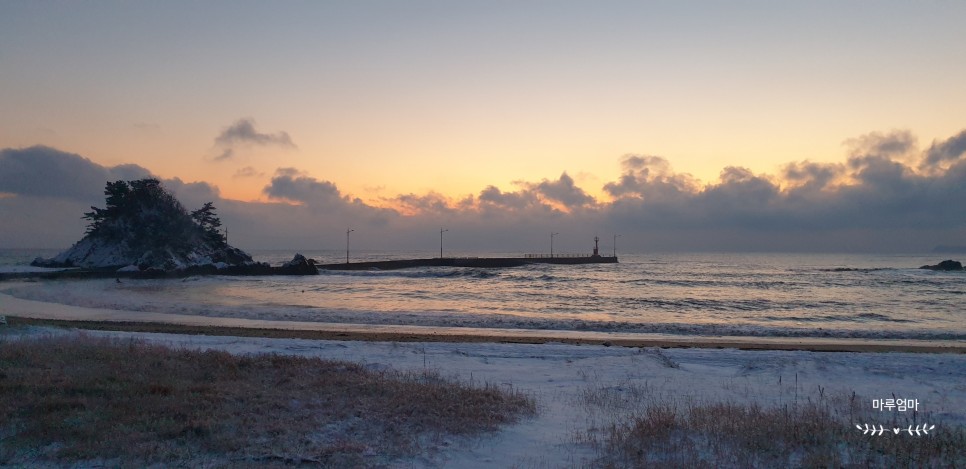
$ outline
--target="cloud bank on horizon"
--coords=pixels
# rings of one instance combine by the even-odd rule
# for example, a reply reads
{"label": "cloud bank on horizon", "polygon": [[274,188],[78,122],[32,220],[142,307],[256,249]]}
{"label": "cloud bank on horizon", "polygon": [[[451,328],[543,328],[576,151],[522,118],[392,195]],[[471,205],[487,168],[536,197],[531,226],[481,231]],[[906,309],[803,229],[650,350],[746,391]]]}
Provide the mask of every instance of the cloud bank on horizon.
{"label": "cloud bank on horizon", "polygon": [[[220,198],[218,188],[206,182],[186,183],[177,178],[163,181],[189,209],[213,200],[227,226],[231,227],[232,243],[244,248],[339,249],[347,226],[355,229],[355,245],[362,249],[437,249],[439,227],[449,228],[448,245],[455,252],[480,250],[541,251],[550,231],[564,233],[555,240],[563,251],[587,252],[592,236],[620,233],[622,248],[643,250],[925,251],[937,245],[966,245],[966,130],[921,150],[911,132],[872,133],[850,140],[844,163],[788,162],[777,175],[757,174],[743,167],[725,166],[716,182],[704,183],[685,173],[675,172],[670,162],[662,156],[635,154],[622,157],[620,178],[602,185],[607,201],[592,197],[565,172],[559,178],[516,182],[511,190],[490,186],[456,200],[434,192],[386,197],[380,207],[339,191],[337,184],[290,167],[278,168],[262,192],[270,202],[245,202]],[[0,238],[6,247],[65,247],[83,235],[81,215],[91,205],[102,205],[105,181],[149,177],[150,170],[134,164],[104,167],[82,156],[43,146],[0,150]],[[256,131],[253,121],[244,119],[225,129],[215,141],[229,152],[236,145],[295,146],[286,132],[267,134]],[[249,166],[236,171],[236,177],[252,177],[256,171]]]}

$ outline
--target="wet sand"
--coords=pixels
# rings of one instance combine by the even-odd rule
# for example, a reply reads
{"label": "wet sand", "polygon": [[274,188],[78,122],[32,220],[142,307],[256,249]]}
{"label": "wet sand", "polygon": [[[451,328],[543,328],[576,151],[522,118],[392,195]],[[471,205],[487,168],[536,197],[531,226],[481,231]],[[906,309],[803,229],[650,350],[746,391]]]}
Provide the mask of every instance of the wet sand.
{"label": "wet sand", "polygon": [[618,333],[583,331],[444,327],[351,324],[244,319],[156,313],[82,307],[20,299],[0,293],[0,315],[5,315],[11,325],[48,325],[96,330],[175,333],[180,334],[365,341],[407,342],[524,343],[532,344],[549,343],[675,348],[730,348],[746,350],[781,350],[869,352],[966,353],[966,341],[885,340],[834,338],[708,336],[689,336],[662,334]]}

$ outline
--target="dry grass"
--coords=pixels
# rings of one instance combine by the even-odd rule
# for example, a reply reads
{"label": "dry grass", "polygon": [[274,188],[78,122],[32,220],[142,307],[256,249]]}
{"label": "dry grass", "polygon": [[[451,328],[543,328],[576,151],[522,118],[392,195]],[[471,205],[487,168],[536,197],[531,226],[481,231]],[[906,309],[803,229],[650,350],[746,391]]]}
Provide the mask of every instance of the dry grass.
{"label": "dry grass", "polygon": [[[788,405],[764,408],[755,404],[704,402],[670,396],[657,396],[647,385],[613,388],[596,387],[585,390],[581,401],[592,411],[609,415],[606,423],[577,436],[577,442],[593,444],[599,455],[595,467],[670,467],[691,468],[714,467],[911,467],[966,467],[966,429],[962,425],[946,424],[922,414],[884,423],[882,413],[872,414],[867,400],[854,395],[830,397],[822,390],[815,396]],[[896,436],[891,428],[923,423],[935,424],[936,428],[927,435],[911,436],[904,431]],[[885,423],[887,433],[881,436],[864,435],[855,424]]]}
{"label": "dry grass", "polygon": [[30,464],[69,465],[80,461],[111,466],[136,467],[152,464],[216,467],[314,465],[348,467],[385,465],[395,458],[411,455],[445,434],[470,435],[492,430],[534,410],[534,401],[518,392],[487,385],[480,387],[441,378],[438,374],[372,371],[359,364],[289,356],[269,355],[240,356],[216,351],[176,350],[140,342],[72,337],[0,342],[0,466]]}

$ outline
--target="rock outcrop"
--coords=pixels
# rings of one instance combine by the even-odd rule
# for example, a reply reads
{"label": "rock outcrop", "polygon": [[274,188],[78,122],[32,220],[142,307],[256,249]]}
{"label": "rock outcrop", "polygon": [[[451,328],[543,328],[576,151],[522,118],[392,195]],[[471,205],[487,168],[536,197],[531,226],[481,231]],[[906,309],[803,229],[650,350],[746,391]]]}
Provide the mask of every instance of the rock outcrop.
{"label": "rock outcrop", "polygon": [[311,275],[318,274],[318,270],[315,264],[314,260],[308,259],[301,254],[297,253],[291,261],[287,262],[277,269],[279,274],[286,275]]}
{"label": "rock outcrop", "polygon": [[959,271],[964,270],[962,264],[958,261],[949,260],[945,260],[935,265],[925,265],[920,267],[920,269],[924,269],[940,271]]}

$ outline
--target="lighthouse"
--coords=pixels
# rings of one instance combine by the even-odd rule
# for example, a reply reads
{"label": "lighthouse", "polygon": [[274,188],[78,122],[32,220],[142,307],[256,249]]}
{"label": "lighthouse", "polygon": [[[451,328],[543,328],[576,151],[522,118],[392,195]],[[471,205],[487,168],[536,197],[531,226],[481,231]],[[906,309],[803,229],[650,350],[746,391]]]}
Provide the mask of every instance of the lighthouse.
{"label": "lighthouse", "polygon": [[595,242],[595,246],[593,250],[593,254],[592,257],[600,257],[599,254],[599,247],[598,249],[599,237],[595,236],[594,240]]}

